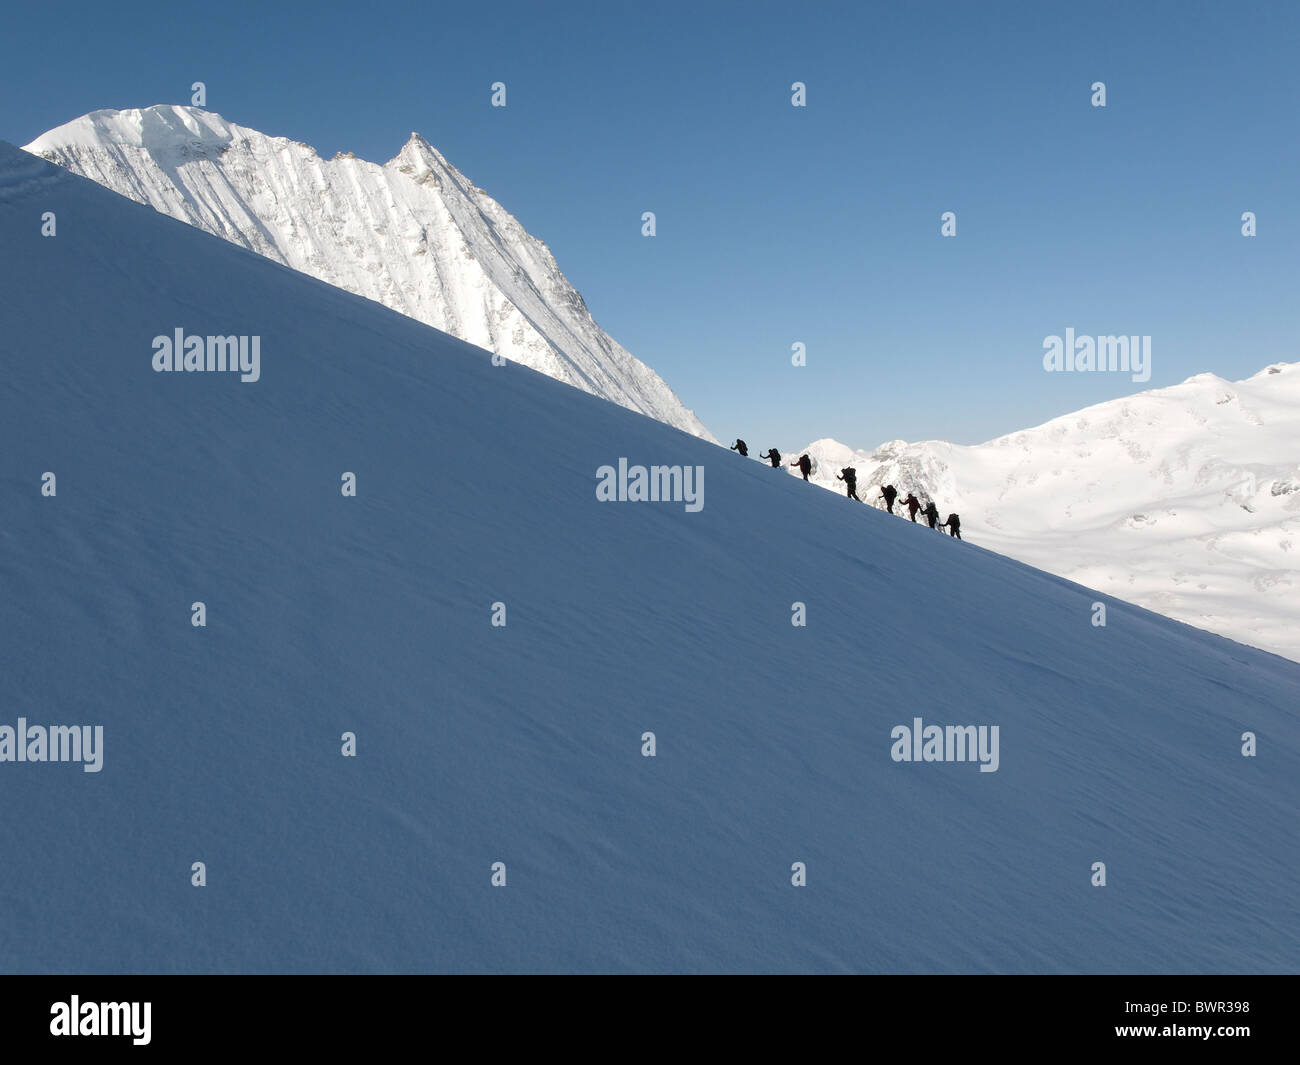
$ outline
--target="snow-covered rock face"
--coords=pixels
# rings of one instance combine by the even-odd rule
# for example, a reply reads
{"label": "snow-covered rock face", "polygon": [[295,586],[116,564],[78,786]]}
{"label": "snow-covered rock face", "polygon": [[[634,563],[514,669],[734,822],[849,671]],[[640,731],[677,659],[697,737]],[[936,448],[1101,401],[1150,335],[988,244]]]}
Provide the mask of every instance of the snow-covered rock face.
{"label": "snow-covered rock face", "polygon": [[140,110],[96,111],[50,131],[25,149],[153,208],[328,283],[363,296],[566,383],[706,439],[715,439],[659,376],[602,331],[545,246],[414,132],[397,157],[382,166],[342,154],[326,162],[307,144],[261,134],[194,107],[156,106]]}
{"label": "snow-covered rock face", "polygon": [[1300,661],[1300,363],[1271,365],[1243,382],[1228,382],[1212,374],[1199,374],[1178,385],[1107,402],[977,446],[894,441],[863,453],[831,440],[817,441],[807,449],[820,466],[813,480],[842,494],[844,486],[833,478],[843,465],[858,468],[858,496],[870,501],[884,482],[936,500],[942,513],[959,512],[965,537],[1032,565],[1226,636]]}

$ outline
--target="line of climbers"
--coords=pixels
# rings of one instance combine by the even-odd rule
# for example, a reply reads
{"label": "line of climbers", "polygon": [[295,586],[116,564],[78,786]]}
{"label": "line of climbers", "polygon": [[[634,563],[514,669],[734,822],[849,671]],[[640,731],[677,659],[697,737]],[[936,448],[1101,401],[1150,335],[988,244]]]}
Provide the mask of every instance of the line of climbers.
{"label": "line of climbers", "polygon": [[[949,529],[950,536],[961,539],[959,514],[950,513],[946,522],[939,522],[939,512],[933,500],[923,505],[912,491],[903,499],[901,505],[906,506],[911,521],[916,524],[918,511],[931,529]],[[856,491],[856,468],[846,466],[835,477],[845,483],[847,497],[860,501]],[[891,484],[882,486],[879,493],[889,513],[893,514],[898,490]],[[806,453],[789,466],[798,468],[804,480],[808,481],[812,466],[810,456]],[[781,453],[772,447],[767,453],[759,454],[759,458],[770,462],[771,467],[779,468],[782,463]],[[742,439],[737,439],[730,449],[748,458],[748,447]]]}

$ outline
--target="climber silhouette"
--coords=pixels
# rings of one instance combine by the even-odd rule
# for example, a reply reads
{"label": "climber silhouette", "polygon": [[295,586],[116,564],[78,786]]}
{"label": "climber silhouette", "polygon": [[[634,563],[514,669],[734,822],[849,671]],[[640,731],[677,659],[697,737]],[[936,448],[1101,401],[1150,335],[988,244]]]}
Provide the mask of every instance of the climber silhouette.
{"label": "climber silhouette", "polygon": [[841,474],[836,475],[836,479],[844,481],[846,485],[846,493],[847,497],[858,500],[856,493],[856,469],[851,467],[841,469]]}
{"label": "climber silhouette", "polygon": [[959,515],[954,513],[949,515],[946,523],[941,523],[940,527],[949,527],[950,535],[958,539],[962,539],[960,532],[960,522]]}
{"label": "climber silhouette", "polygon": [[808,481],[809,475],[811,471],[811,461],[809,456],[805,453],[795,462],[790,464],[792,467],[797,466],[801,472],[804,480]]}
{"label": "climber silhouette", "polygon": [[743,440],[738,438],[735,443],[731,446],[730,450],[738,451],[742,457],[748,457],[748,449],[746,444]]}
{"label": "climber silhouette", "polygon": [[903,502],[907,506],[909,513],[910,519],[914,524],[917,519],[917,512],[921,509],[921,505],[919,501],[911,491]]}
{"label": "climber silhouette", "polygon": [[779,467],[781,463],[781,454],[776,448],[771,448],[768,453],[759,455],[759,459],[768,459],[773,468]]}
{"label": "climber silhouette", "polygon": [[936,529],[938,525],[939,513],[936,505],[933,500],[930,500],[923,511],[923,515],[931,529]]}
{"label": "climber silhouette", "polygon": [[897,490],[892,484],[881,487],[880,495],[886,500],[886,507],[889,513],[893,514],[893,507],[895,499],[897,496]]}

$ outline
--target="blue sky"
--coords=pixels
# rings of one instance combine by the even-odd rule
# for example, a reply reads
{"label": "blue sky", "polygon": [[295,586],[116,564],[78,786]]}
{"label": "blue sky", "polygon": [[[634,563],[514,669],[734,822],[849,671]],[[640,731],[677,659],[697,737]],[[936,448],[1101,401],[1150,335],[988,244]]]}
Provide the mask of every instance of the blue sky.
{"label": "blue sky", "polygon": [[[0,73],[0,138],[20,144],[89,110],[189,102],[191,82],[206,82],[209,108],[243,125],[383,163],[417,130],[549,245],[600,325],[661,374],[718,437],[791,447],[827,435],[862,448],[893,438],[981,441],[1102,400],[1209,372],[1240,379],[1272,362],[1298,360],[1300,5],[1284,3],[849,3],[561,3],[313,5],[62,4],[7,14],[6,63]],[[1080,334],[1150,334],[1153,366],[1147,385],[1120,374],[1045,374],[1043,338],[1072,327]],[[940,237],[941,212],[957,213],[957,237]],[[506,82],[508,107],[490,107],[490,85]],[[1106,82],[1107,108],[1090,106],[1092,82]],[[808,107],[791,107],[792,82],[806,82]],[[1258,236],[1241,236],[1241,212],[1256,212]],[[656,212],[658,235],[641,236],[641,212]],[[792,343],[806,344],[807,366],[790,365]]]}

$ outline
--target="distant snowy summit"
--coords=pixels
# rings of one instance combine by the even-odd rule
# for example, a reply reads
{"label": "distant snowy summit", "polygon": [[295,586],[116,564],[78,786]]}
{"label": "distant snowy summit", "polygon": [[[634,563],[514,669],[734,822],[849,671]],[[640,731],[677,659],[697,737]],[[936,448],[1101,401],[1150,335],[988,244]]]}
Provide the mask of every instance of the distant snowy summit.
{"label": "distant snowy summit", "polygon": [[24,148],[138,202],[326,282],[369,299],[568,384],[708,440],[715,438],[653,370],[630,354],[600,328],[545,246],[415,132],[396,157],[382,166],[342,154],[327,162],[307,144],[241,127],[211,112],[188,106],[160,105],[142,109],[96,111],[43,134]]}
{"label": "distant snowy summit", "polygon": [[1275,363],[1238,383],[1204,372],[1175,385],[1104,402],[976,446],[937,441],[884,443],[868,453],[826,438],[808,445],[816,483],[843,494],[845,486],[834,477],[843,466],[856,467],[859,497],[879,504],[879,486],[887,483],[935,499],[943,515],[958,511],[966,538],[1037,567],[1232,638],[1300,661],[1300,363]]}

